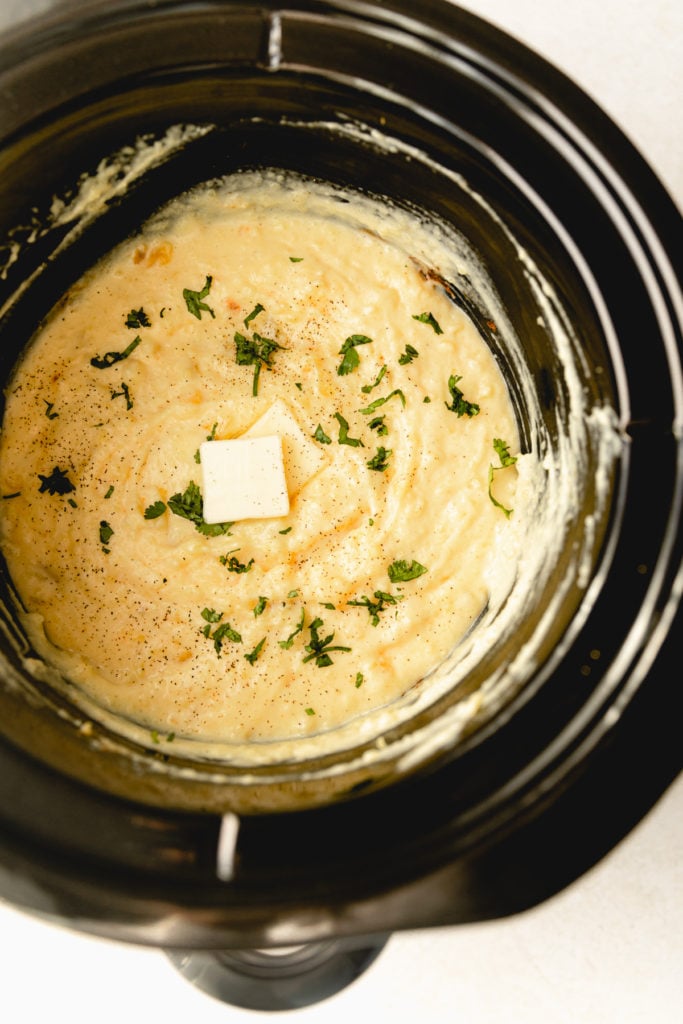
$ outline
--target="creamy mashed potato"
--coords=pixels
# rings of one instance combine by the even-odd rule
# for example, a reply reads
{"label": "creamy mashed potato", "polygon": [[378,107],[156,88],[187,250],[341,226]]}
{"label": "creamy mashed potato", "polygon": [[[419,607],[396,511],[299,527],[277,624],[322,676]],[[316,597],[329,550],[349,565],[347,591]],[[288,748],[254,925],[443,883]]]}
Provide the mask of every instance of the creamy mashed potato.
{"label": "creamy mashed potato", "polygon": [[[94,706],[140,724],[156,737],[234,744],[295,739],[335,728],[399,698],[449,655],[487,606],[496,572],[511,577],[518,556],[517,428],[504,380],[479,331],[442,288],[449,255],[442,239],[415,216],[369,200],[275,174],[239,176],[196,191],[172,204],[74,286],[36,334],[8,386],[0,447],[0,539],[33,645]],[[207,526],[202,517],[202,443],[267,434],[281,437],[290,506],[288,515]]]}

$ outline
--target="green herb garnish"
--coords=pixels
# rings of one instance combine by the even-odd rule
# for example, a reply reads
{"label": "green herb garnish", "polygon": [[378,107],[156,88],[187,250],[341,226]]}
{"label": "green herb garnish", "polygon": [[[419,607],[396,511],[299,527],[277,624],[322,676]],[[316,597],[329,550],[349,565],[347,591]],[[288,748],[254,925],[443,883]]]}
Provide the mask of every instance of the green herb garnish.
{"label": "green herb garnish", "polygon": [[387,366],[383,365],[373,383],[362,386],[361,391],[366,394],[369,393],[380,384],[385,375],[387,371]]}
{"label": "green herb garnish", "polygon": [[46,476],[38,474],[41,484],[39,489],[39,493],[47,492],[51,495],[65,495],[75,490],[75,486],[72,481],[68,478],[68,470],[62,470],[57,467],[55,467],[50,475]]}
{"label": "green herb garnish", "polygon": [[400,365],[405,365],[410,363],[419,356],[419,352],[411,344],[407,344],[404,353],[400,356],[398,361]]}
{"label": "green herb garnish", "polygon": [[253,309],[243,321],[244,327],[247,328],[250,322],[258,315],[266,309],[261,303],[257,303]]}
{"label": "green herb garnish", "polygon": [[369,469],[382,472],[386,470],[388,466],[389,459],[392,454],[392,450],[380,446],[372,459],[368,460],[366,464]]}
{"label": "green herb garnish", "polygon": [[238,574],[243,574],[250,571],[254,563],[253,557],[247,564],[243,563],[234,555],[229,552],[227,554],[219,558],[220,563],[227,567],[228,571]]}
{"label": "green herb garnish", "polygon": [[108,522],[102,519],[99,526],[99,539],[106,552],[107,550],[107,546],[114,533],[114,531]]}
{"label": "green herb garnish", "polygon": [[372,343],[373,339],[361,334],[355,334],[346,338],[338,353],[343,356],[342,362],[337,369],[337,375],[347,375],[354,371],[358,366],[360,361],[356,347]]}
{"label": "green herb garnish", "polygon": [[320,423],[312,436],[317,442],[324,444],[328,444],[332,443],[330,438],[324,431]]}
{"label": "green herb garnish", "polygon": [[479,413],[480,409],[478,404],[467,401],[464,397],[463,392],[456,386],[462,377],[458,375],[451,375],[448,381],[448,385],[452,400],[450,405],[446,402],[447,409],[456,413],[459,418],[465,415],[469,417],[473,417]]}
{"label": "green herb garnish", "polygon": [[206,276],[203,288],[199,291],[195,291],[187,288],[183,289],[183,298],[190,314],[201,320],[202,316],[202,312],[207,312],[215,319],[215,314],[212,308],[203,301],[209,294],[213,280],[211,276]]}
{"label": "green herb garnish", "polygon": [[[230,624],[221,622],[223,613],[207,607],[202,610],[201,615],[206,623],[201,632],[206,637],[213,640],[216,653],[220,658],[223,644],[226,639],[236,643],[242,643],[242,637],[237,631],[232,628]],[[216,625],[216,629],[211,633],[211,625]]]}
{"label": "green herb garnish", "polygon": [[348,433],[349,427],[348,421],[339,413],[335,413],[333,417],[337,419],[340,427],[338,441],[339,444],[345,444],[354,447],[364,447],[363,442],[359,439],[349,437]]}
{"label": "green herb garnish", "polygon": [[125,382],[121,382],[121,391],[111,391],[111,400],[121,397],[125,398],[126,404],[126,408],[128,411],[133,408],[134,403],[130,395],[130,391],[128,386]]}
{"label": "green herb garnish", "polygon": [[304,664],[314,659],[317,667],[327,667],[333,663],[329,652],[349,652],[351,648],[338,645],[331,645],[334,638],[334,632],[330,633],[327,637],[321,639],[318,632],[323,623],[320,618],[316,618],[309,624],[310,636],[310,641],[305,648],[309,653],[303,658]]}
{"label": "green herb garnish", "polygon": [[272,366],[271,358],[275,351],[283,349],[281,345],[271,339],[265,338],[254,331],[251,340],[239,332],[235,332],[234,338],[236,349],[236,361],[238,365],[254,365],[252,393],[254,397],[258,395],[258,385],[261,367],[265,366],[270,370]]}
{"label": "green herb garnish", "polygon": [[203,518],[203,500],[200,489],[195,482],[191,481],[183,494],[177,493],[168,499],[168,509],[174,514],[190,520],[201,534],[210,537],[222,535],[229,535],[233,522],[227,523],[207,524]]}
{"label": "green herb garnish", "polygon": [[410,581],[415,579],[427,572],[427,568],[414,560],[409,561],[405,560],[396,560],[388,567],[388,574],[389,578],[393,583]]}
{"label": "green herb garnish", "polygon": [[105,500],[106,500],[110,499],[114,492],[114,485],[110,485],[110,486],[104,496]]}
{"label": "green herb garnish", "polygon": [[123,351],[119,352],[114,351],[105,353],[103,357],[96,356],[90,360],[91,365],[99,369],[105,369],[127,358],[141,342],[141,338],[138,334],[129,345]]}
{"label": "green herb garnish", "polygon": [[492,486],[494,479],[494,474],[499,471],[514,465],[517,461],[517,457],[511,456],[509,450],[509,446],[502,440],[498,438],[493,438],[493,447],[499,457],[500,465],[498,466],[489,465],[488,476],[488,490],[489,498],[496,507],[502,510],[508,519],[514,510],[507,508],[495,498],[492,492]]}
{"label": "green herb garnish", "polygon": [[245,654],[245,659],[252,665],[254,665],[260,654],[266,641],[266,637],[264,636],[250,653]]}
{"label": "green herb garnish", "polygon": [[266,607],[269,599],[265,596],[260,596],[257,602],[258,603],[254,606],[253,613],[256,618],[261,615],[264,611]]}
{"label": "green herb garnish", "polygon": [[357,672],[355,680],[355,687],[360,688],[364,681],[364,677],[361,672]]}
{"label": "green herb garnish", "polygon": [[43,400],[46,406],[45,414],[47,418],[51,420],[58,417],[59,414],[53,411],[54,407],[54,403]]}
{"label": "green herb garnish", "polygon": [[388,605],[395,605],[403,598],[394,596],[380,590],[376,590],[373,595],[375,601],[366,596],[356,600],[348,601],[347,605],[367,608],[371,618],[371,624],[376,627],[379,623],[379,615],[386,610]]}
{"label": "green herb garnish", "polygon": [[395,389],[387,395],[375,400],[367,407],[359,410],[363,415],[370,415],[378,408],[382,406],[395,397],[399,397],[404,408],[406,404],[405,395],[401,389]]}
{"label": "green herb garnish", "polygon": [[[305,609],[302,608],[301,615],[297,625],[293,632],[289,635],[287,639],[282,641],[278,641],[280,647],[284,649],[289,649],[292,647],[295,637],[302,632],[304,628],[305,618]],[[293,596],[291,594],[287,596]]]}
{"label": "green herb garnish", "polygon": [[142,307],[137,310],[132,309],[127,315],[125,322],[125,326],[130,329],[146,328],[151,326],[151,322],[149,318]]}
{"label": "green herb garnish", "polygon": [[388,427],[385,422],[385,416],[374,417],[368,424],[369,428],[376,431],[379,436],[386,436],[388,433]]}
{"label": "green herb garnish", "polygon": [[147,506],[144,512],[144,518],[147,520],[152,520],[160,517],[166,510],[166,505],[161,499]]}
{"label": "green herb garnish", "polygon": [[424,312],[420,314],[413,315],[413,319],[431,326],[437,335],[443,334],[443,330],[431,312]]}
{"label": "green herb garnish", "polygon": [[305,714],[308,716],[313,716],[316,714],[315,710],[311,707],[309,707],[305,709]]}

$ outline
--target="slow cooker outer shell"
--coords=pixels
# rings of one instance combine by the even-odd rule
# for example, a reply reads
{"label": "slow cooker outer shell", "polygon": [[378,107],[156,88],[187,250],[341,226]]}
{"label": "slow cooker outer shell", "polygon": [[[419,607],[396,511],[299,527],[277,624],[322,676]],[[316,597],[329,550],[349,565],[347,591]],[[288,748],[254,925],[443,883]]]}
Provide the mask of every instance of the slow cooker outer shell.
{"label": "slow cooker outer shell", "polygon": [[[237,946],[312,940],[333,932],[351,934],[499,916],[535,904],[581,873],[637,821],[680,768],[679,746],[673,733],[675,678],[670,665],[680,651],[681,613],[671,622],[680,587],[681,453],[670,426],[680,411],[680,395],[666,381],[680,359],[680,321],[673,345],[660,339],[650,296],[608,216],[594,228],[604,243],[603,263],[612,251],[633,276],[633,288],[602,270],[600,282],[621,319],[623,344],[634,346],[643,335],[657,339],[646,360],[628,358],[628,397],[635,411],[628,493],[657,493],[657,507],[625,508],[627,529],[615,556],[616,573],[606,584],[588,623],[551,679],[491,732],[453,759],[379,792],[315,811],[247,818],[241,821],[235,879],[219,883],[214,870],[220,818],[157,810],[107,795],[55,772],[0,740],[1,893],[20,905],[98,933],[167,946]],[[3,135],[20,143],[27,116],[25,97],[30,94],[34,115],[47,126],[53,110],[70,108],[76,117],[83,97],[105,99],[108,89],[129,86],[126,75],[146,70],[155,51],[166,74],[181,49],[184,68],[214,47],[216,66],[256,61],[266,75],[308,75],[303,14],[340,20],[367,14],[399,78],[401,66],[383,32],[409,26],[428,43],[447,48],[456,68],[489,78],[501,119],[525,109],[551,121],[615,202],[652,261],[648,268],[676,320],[671,287],[655,255],[660,245],[674,268],[683,266],[681,218],[648,167],[593,103],[543,61],[472,16],[439,2],[421,4],[418,24],[408,2],[376,9],[362,3],[302,4],[281,19],[284,62],[274,63],[272,19],[249,16],[225,58],[224,34],[200,32],[196,13],[222,18],[225,30],[240,4],[177,4],[169,36],[147,34],[147,50],[127,47],[113,60],[102,32],[123,44],[126,15],[140,26],[172,4],[125,3],[114,10],[103,4],[81,5],[72,24],[53,14],[7,40],[0,61]],[[619,680],[595,667],[589,682],[580,676],[590,648],[620,643],[610,632],[613,617],[634,617],[641,601],[653,601],[643,633],[631,645]],[[546,182],[531,150],[519,157],[535,187],[569,216],[564,180]],[[62,74],[46,73],[55,42],[65,45]],[[588,216],[574,225],[583,248],[590,249],[591,225]],[[168,41],[193,12],[197,33]],[[448,106],[448,97],[427,95],[416,79],[421,101]],[[647,215],[647,226],[633,214],[630,191]],[[658,567],[659,579],[635,573],[638,566]],[[517,126],[524,138],[532,137],[528,123]],[[647,672],[665,635],[666,643]]]}

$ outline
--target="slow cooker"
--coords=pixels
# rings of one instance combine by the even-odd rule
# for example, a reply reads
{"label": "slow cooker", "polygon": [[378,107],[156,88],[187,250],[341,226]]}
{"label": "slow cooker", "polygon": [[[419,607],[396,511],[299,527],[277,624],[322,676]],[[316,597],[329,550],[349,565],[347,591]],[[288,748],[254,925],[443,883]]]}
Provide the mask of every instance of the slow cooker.
{"label": "slow cooker", "polygon": [[[364,969],[394,930],[499,918],[532,906],[566,886],[602,856],[641,818],[681,768],[674,708],[680,633],[683,382],[681,371],[681,217],[660,183],[623,135],[587,97],[547,63],[495,29],[446,2],[375,4],[342,0],[290,4],[121,0],[117,3],[65,4],[6,35],[0,47],[0,310],[0,372],[5,382],[36,325],[74,280],[164,201],[202,180],[252,167],[281,167],[425,208],[458,229],[490,272],[506,315],[521,338],[550,454],[573,410],[562,366],[539,311],[542,294],[555,296],[554,314],[571,331],[573,363],[587,407],[605,406],[617,422],[618,453],[607,469],[588,442],[581,499],[562,550],[517,635],[504,637],[467,682],[470,691],[516,662],[520,648],[533,641],[536,657],[480,720],[456,736],[441,728],[463,693],[451,694],[383,743],[389,753],[379,762],[356,750],[339,761],[268,767],[246,780],[237,768],[183,764],[165,751],[128,747],[102,727],[84,731],[77,707],[44,683],[21,629],[11,579],[3,573],[0,745],[0,895],[22,908],[93,934],[162,947],[191,980],[242,1005],[279,1008],[317,999]],[[161,160],[138,166],[114,159],[182,124],[207,126]],[[101,204],[83,213],[82,182],[100,168],[112,167]],[[478,296],[464,286],[453,295],[485,326]],[[407,743],[422,730],[444,734],[428,755]],[[522,432],[539,428],[519,408]]]}

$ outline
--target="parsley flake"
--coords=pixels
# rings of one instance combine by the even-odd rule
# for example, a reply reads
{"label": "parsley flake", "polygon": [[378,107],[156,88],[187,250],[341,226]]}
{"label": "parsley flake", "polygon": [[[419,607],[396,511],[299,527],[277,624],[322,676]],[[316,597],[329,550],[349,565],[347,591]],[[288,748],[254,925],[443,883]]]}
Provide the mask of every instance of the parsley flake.
{"label": "parsley flake", "polygon": [[257,617],[263,614],[268,602],[268,597],[264,596],[259,596],[257,603],[254,607],[253,612],[254,616]]}
{"label": "parsley flake", "polygon": [[55,467],[50,475],[46,476],[38,474],[41,484],[39,489],[39,493],[48,493],[52,496],[57,495],[65,495],[72,492],[76,489],[73,483],[68,477],[68,470],[62,470],[58,467]]}
{"label": "parsley flake", "polygon": [[348,436],[349,426],[348,421],[339,413],[335,413],[333,417],[337,419],[340,427],[338,441],[339,444],[345,444],[354,447],[364,447],[363,441],[357,438],[352,438]]}
{"label": "parsley flake", "polygon": [[342,361],[337,370],[337,375],[348,375],[358,367],[360,360],[357,347],[362,345],[371,344],[373,339],[361,334],[355,334],[346,338],[339,352],[343,357]]}
{"label": "parsley flake", "polygon": [[126,408],[128,411],[132,409],[134,405],[133,399],[131,397],[129,388],[126,383],[122,382],[120,391],[111,391],[111,400],[121,397],[125,398],[126,404]]}
{"label": "parsley flake", "polygon": [[324,444],[332,444],[331,439],[324,431],[321,425],[319,424],[312,436],[317,442]]}
{"label": "parsley flake", "polygon": [[251,339],[239,332],[235,332],[234,339],[236,350],[236,364],[241,365],[254,365],[252,396],[257,397],[260,373],[262,366],[272,370],[272,356],[278,350],[282,350],[283,346],[271,339],[266,338],[254,332]]}
{"label": "parsley flake", "polygon": [[456,386],[462,377],[458,375],[451,375],[448,381],[448,385],[452,400],[450,405],[446,402],[446,407],[451,411],[455,412],[458,417],[465,415],[472,418],[480,412],[480,408],[478,404],[467,401],[464,397],[463,392]]}
{"label": "parsley flake", "polygon": [[392,450],[379,446],[375,455],[372,459],[368,460],[366,464],[369,469],[382,472],[386,470],[388,466],[389,459],[392,454]]}
{"label": "parsley flake", "polygon": [[229,535],[233,522],[226,523],[208,524],[203,520],[203,500],[200,489],[194,481],[190,482],[184,493],[177,493],[168,499],[168,509],[174,514],[192,521],[197,531],[208,537],[213,537],[221,535]]}
{"label": "parsley flake", "polygon": [[309,653],[303,658],[304,664],[314,659],[317,667],[327,667],[334,663],[330,656],[330,652],[349,652],[351,648],[338,645],[331,645],[334,638],[334,631],[324,638],[320,638],[319,634],[319,630],[323,625],[321,618],[316,618],[309,624],[310,637],[310,641],[305,648]]}
{"label": "parsley flake", "polygon": [[266,639],[265,635],[250,653],[245,654],[245,659],[252,665],[254,665],[260,654],[264,646]]}
{"label": "parsley flake", "polygon": [[130,329],[146,328],[151,326],[151,322],[148,316],[142,307],[137,310],[132,309],[127,315],[125,322],[125,326]]}
{"label": "parsley flake", "polygon": [[432,327],[434,331],[437,335],[443,334],[443,330],[431,312],[424,312],[420,314],[413,315],[413,319],[428,325]]}
{"label": "parsley flake", "polygon": [[379,615],[386,610],[388,605],[396,605],[403,598],[395,596],[377,589],[373,594],[374,600],[366,596],[361,597],[360,599],[348,601],[349,606],[366,607],[370,615],[372,625],[376,627],[379,623]]}
{"label": "parsley flake", "polygon": [[502,469],[508,468],[514,465],[518,458],[510,455],[508,444],[499,438],[493,438],[493,447],[499,457],[500,465],[498,466],[489,465],[488,476],[488,491],[489,497],[493,504],[503,512],[508,519],[512,515],[513,509],[507,508],[495,498],[492,492],[492,486],[494,479],[494,474]]}
{"label": "parsley flake", "polygon": [[241,562],[235,555],[228,552],[225,556],[220,556],[219,561],[225,566],[226,566],[229,572],[233,572],[239,574],[243,574],[250,571],[254,563],[253,557],[247,564]]}
{"label": "parsley flake", "polygon": [[396,560],[389,566],[388,571],[389,578],[393,583],[410,581],[415,579],[427,572],[427,568],[414,560],[409,561],[405,560]]}
{"label": "parsley flake", "polygon": [[129,345],[121,352],[116,351],[108,352],[102,357],[96,356],[90,360],[91,365],[99,369],[105,369],[129,357],[142,340],[138,334]]}
{"label": "parsley flake", "polygon": [[372,384],[368,384],[361,387],[361,391],[364,393],[369,393],[380,384],[385,375],[387,371],[387,366],[383,365],[378,374],[376,378]]}
{"label": "parsley flake", "polygon": [[209,294],[213,280],[211,276],[206,276],[203,288],[199,291],[195,291],[187,288],[183,289],[183,296],[188,312],[199,320],[202,318],[202,312],[208,312],[212,318],[215,318],[215,314],[212,308],[203,301]]}
{"label": "parsley flake", "polygon": [[166,510],[166,505],[161,499],[147,506],[144,512],[144,518],[147,520],[152,520],[160,517]]}
{"label": "parsley flake", "polygon": [[59,414],[53,411],[54,407],[54,403],[43,400],[46,406],[45,414],[48,419],[52,420],[58,417]]}
{"label": "parsley flake", "polygon": [[359,410],[363,415],[371,415],[376,409],[381,407],[395,397],[400,398],[401,404],[405,408],[406,402],[405,395],[401,389],[395,389],[387,395],[374,400],[370,405],[363,409]]}
{"label": "parsley flake", "polygon": [[[305,618],[305,609],[302,608],[300,617],[296,627],[292,633],[288,636],[286,640],[278,641],[280,647],[284,649],[289,649],[292,647],[295,637],[302,632],[304,628]],[[291,594],[287,596],[292,596]]]}
{"label": "parsley flake", "polygon": [[404,353],[400,356],[398,361],[400,365],[406,365],[410,363],[419,356],[419,351],[409,344],[407,344]]}

